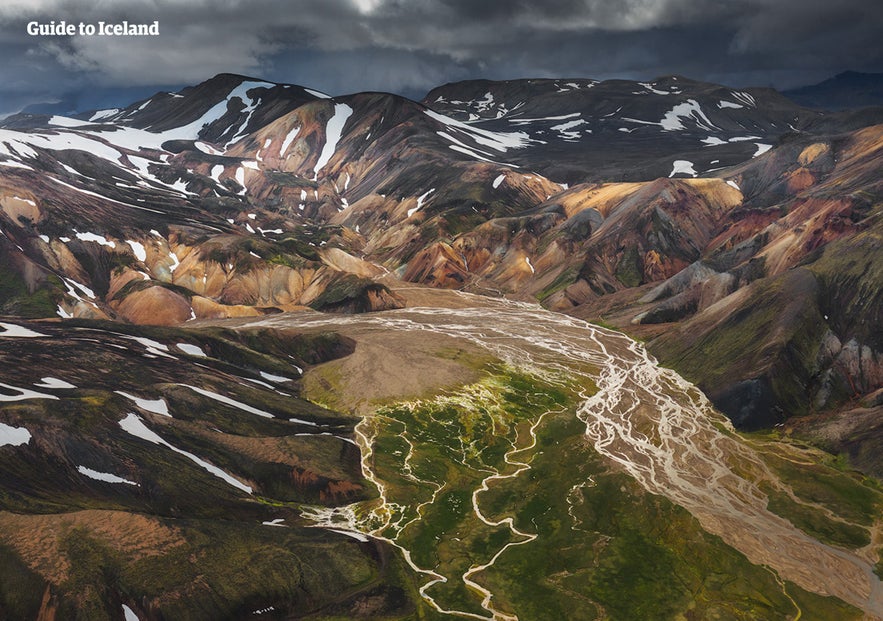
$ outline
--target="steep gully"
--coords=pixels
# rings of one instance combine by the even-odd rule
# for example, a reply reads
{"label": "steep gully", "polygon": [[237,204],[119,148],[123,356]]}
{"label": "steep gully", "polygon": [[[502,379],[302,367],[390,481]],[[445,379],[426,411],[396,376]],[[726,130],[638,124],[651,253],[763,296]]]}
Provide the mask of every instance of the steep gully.
{"label": "steep gully", "polygon": [[[296,327],[301,328],[353,325],[364,331],[430,331],[473,341],[507,362],[540,373],[553,372],[594,381],[599,390],[594,395],[584,395],[577,412],[596,450],[634,477],[648,492],[661,495],[689,510],[706,529],[746,555],[753,563],[770,567],[782,578],[813,592],[836,596],[862,609],[872,618],[883,618],[883,585],[873,572],[872,562],[859,555],[818,542],[769,510],[760,483],[787,490],[756,453],[735,435],[728,420],[714,410],[702,393],[671,370],[660,367],[642,346],[626,336],[530,304],[457,294],[476,306],[461,308],[412,308],[373,315],[337,316],[302,314],[273,316],[248,324],[254,326]],[[377,537],[396,545],[395,537],[384,536],[396,511],[384,503],[365,518],[352,506],[332,509],[318,508],[304,515],[321,526]],[[484,565],[472,567],[461,578],[468,586],[481,593],[487,616],[441,608],[426,591],[447,578],[413,563],[409,551],[399,546],[411,568],[431,579],[419,589],[424,598],[440,612],[480,619],[509,620],[516,618],[493,608],[492,594],[472,580],[473,576],[493,564],[505,548]],[[530,466],[512,458],[526,447],[511,448],[505,460],[518,469],[507,475],[491,474],[472,495],[473,511],[487,525],[507,525],[514,537],[508,546],[529,544],[536,536],[517,529],[511,518],[494,523],[481,513],[479,496],[490,480],[517,476]],[[356,428],[364,475],[377,486],[383,498],[384,484],[371,469],[372,439],[361,424]],[[536,422],[530,431],[532,443],[535,439]],[[406,524],[395,524],[394,532],[400,532]],[[600,374],[589,374],[587,367],[598,369]]]}

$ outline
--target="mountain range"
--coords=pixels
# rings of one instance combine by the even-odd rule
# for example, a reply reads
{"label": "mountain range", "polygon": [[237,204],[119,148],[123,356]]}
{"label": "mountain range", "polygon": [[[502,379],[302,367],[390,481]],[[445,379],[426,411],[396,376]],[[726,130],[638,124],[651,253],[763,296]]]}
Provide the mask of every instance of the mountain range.
{"label": "mountain range", "polygon": [[[217,554],[201,548],[226,516],[261,521],[264,507],[305,503],[335,504],[371,499],[355,438],[356,413],[304,400],[304,371],[354,353],[358,341],[333,331],[300,333],[262,328],[197,328],[213,321],[313,311],[348,314],[412,308],[414,287],[453,290],[522,301],[626,332],[707,394],[716,407],[743,431],[775,429],[844,456],[853,468],[883,478],[883,220],[883,108],[828,112],[798,104],[817,102],[765,88],[734,89],[671,75],[651,81],[564,79],[459,82],[434,88],[420,103],[382,92],[332,97],[305,87],[225,74],[179,92],[161,92],[125,108],[70,115],[18,114],[0,123],[0,338],[4,343],[2,443],[13,444],[22,420],[41,420],[26,431],[41,451],[21,458],[3,452],[3,521],[34,538],[0,542],[6,563],[1,613],[63,617],[111,601],[157,619],[192,615],[187,598],[209,618],[237,618],[268,593],[219,600],[186,584],[224,574],[224,565],[255,547],[268,554],[251,571],[296,574],[304,596],[291,605],[343,615],[352,595],[372,618],[408,610],[405,564],[386,550],[291,530],[284,545],[251,528]],[[139,604],[108,585],[138,581],[155,570],[153,545],[210,557],[196,574],[150,584]],[[113,573],[113,580],[73,575],[63,597],[44,584],[78,566]],[[316,572],[308,557],[329,546],[347,550],[347,565]],[[112,552],[82,545],[79,536],[112,539],[140,561],[126,565]],[[113,494],[97,493],[70,472],[73,463],[86,478],[117,482]],[[192,415],[157,435],[169,407]],[[201,478],[185,478],[174,466],[182,456],[198,466]],[[263,509],[233,493],[260,488]],[[133,436],[170,449],[160,454],[132,443]],[[54,379],[56,368],[76,370],[77,382]],[[162,394],[160,400],[137,396],[148,386]],[[69,568],[47,560],[54,553],[69,559]],[[19,514],[40,516],[23,528]],[[13,583],[38,596],[16,596]],[[36,549],[42,562],[21,561]],[[286,556],[293,544],[303,557]]]}

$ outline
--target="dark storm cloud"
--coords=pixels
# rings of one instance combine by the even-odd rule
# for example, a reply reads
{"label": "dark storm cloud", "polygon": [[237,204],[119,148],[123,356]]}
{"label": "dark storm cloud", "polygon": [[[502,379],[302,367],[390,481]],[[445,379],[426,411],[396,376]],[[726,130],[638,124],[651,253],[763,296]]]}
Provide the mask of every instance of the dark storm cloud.
{"label": "dark storm cloud", "polygon": [[[15,110],[26,100],[50,100],[73,90],[195,83],[220,72],[234,72],[303,84],[334,93],[382,89],[417,97],[439,83],[477,77],[500,79],[522,77],[650,77],[674,73],[741,86],[755,84],[787,87],[819,80],[846,69],[883,71],[883,3],[851,0],[835,3],[828,0],[550,0],[541,3],[524,0],[175,0],[96,2],[92,0],[6,0],[0,5],[1,113]],[[33,38],[24,33],[28,20],[161,22],[161,36],[156,38]]]}

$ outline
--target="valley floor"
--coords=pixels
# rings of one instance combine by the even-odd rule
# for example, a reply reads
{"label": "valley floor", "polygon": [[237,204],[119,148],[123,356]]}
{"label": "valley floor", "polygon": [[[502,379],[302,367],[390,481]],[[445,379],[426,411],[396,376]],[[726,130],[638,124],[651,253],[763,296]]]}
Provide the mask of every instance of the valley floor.
{"label": "valley floor", "polygon": [[306,377],[307,396],[327,406],[347,409],[365,416],[356,428],[364,476],[378,487],[380,498],[337,508],[308,507],[303,514],[316,525],[394,544],[418,576],[423,603],[438,614],[487,619],[666,618],[690,612],[700,618],[883,618],[883,586],[879,580],[883,495],[873,481],[834,467],[822,452],[764,437],[738,435],[697,389],[655,362],[640,345],[620,334],[530,305],[445,291],[403,288],[409,309],[357,316],[330,316],[302,312],[234,322],[237,326],[339,331],[357,340],[355,355],[316,367]]}

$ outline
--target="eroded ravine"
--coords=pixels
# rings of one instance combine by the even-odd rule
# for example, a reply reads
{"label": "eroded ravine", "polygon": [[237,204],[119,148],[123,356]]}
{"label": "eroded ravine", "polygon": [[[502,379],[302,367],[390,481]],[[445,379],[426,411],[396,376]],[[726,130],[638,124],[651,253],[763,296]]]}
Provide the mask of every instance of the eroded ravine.
{"label": "eroded ravine", "polygon": [[[276,316],[260,320],[258,324],[290,327],[355,326],[361,331],[427,331],[470,340],[511,364],[530,368],[535,372],[564,373],[594,381],[599,391],[584,398],[577,411],[596,450],[627,472],[648,491],[666,497],[691,512],[706,529],[746,555],[753,563],[771,567],[783,578],[815,593],[838,596],[876,618],[883,618],[883,586],[866,558],[819,542],[767,509],[767,499],[758,482],[778,482],[757,454],[734,434],[728,421],[713,409],[703,394],[672,371],[659,366],[640,345],[625,336],[528,304],[473,297],[477,307],[461,308],[415,308],[378,314],[347,317],[305,314]],[[343,517],[350,527],[377,536],[382,527],[364,528],[369,522],[349,508],[323,510],[312,516],[322,525],[340,528]],[[420,591],[440,612],[450,612],[437,605],[425,591],[444,577],[414,564],[407,549],[402,551],[412,568],[432,578]],[[383,491],[383,482],[376,478],[366,457],[363,461],[364,474]],[[371,439],[359,431],[363,458],[371,455]],[[507,618],[487,605],[492,618]],[[483,518],[473,495],[476,514]]]}

